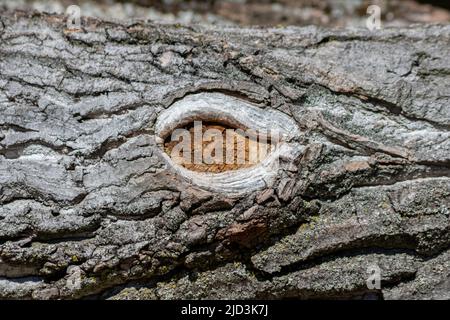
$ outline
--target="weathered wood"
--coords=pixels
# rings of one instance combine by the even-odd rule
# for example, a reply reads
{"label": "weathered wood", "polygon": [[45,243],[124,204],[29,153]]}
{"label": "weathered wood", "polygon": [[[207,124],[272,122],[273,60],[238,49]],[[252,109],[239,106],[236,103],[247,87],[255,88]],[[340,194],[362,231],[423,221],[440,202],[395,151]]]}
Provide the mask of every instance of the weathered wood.
{"label": "weathered wood", "polygon": [[[268,27],[272,26],[289,25],[303,26],[312,25],[332,27],[366,27],[367,9],[371,4],[380,6],[383,26],[406,26],[417,23],[450,23],[450,4],[440,0],[303,0],[191,0],[187,1],[183,0],[77,0],[83,16],[93,16],[103,19],[146,19],[184,24],[189,23],[204,23],[209,24],[250,26],[255,25]],[[64,14],[67,7],[74,3],[68,0],[24,0],[18,1],[0,0],[0,6],[11,10],[18,9],[30,11],[35,10],[54,13]]]}
{"label": "weathered wood", "polygon": [[[83,18],[83,31],[66,31],[64,17],[39,14],[0,12],[0,298],[78,298],[95,295],[102,298],[260,298],[361,297],[374,293],[385,298],[449,298],[450,114],[450,25],[380,30],[372,33],[366,30],[329,30],[312,27],[260,29],[167,25],[136,23],[129,26]],[[296,122],[301,133],[296,142],[303,147],[293,157],[280,159],[280,170],[272,183],[264,188],[231,196],[192,185],[163,160],[154,125],[160,113],[182,98],[201,92],[221,92],[266,109],[278,110]],[[382,290],[367,289],[368,268],[375,264],[381,268]]]}

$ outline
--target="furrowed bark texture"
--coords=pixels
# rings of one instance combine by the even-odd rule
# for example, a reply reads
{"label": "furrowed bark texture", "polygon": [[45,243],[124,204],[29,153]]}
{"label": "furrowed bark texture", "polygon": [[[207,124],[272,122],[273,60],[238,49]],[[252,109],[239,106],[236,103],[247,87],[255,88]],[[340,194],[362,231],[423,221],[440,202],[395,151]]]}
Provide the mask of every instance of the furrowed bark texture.
{"label": "furrowed bark texture", "polygon": [[[67,299],[89,297],[121,299],[138,298],[166,299],[177,298],[365,298],[450,299],[449,218],[450,186],[450,26],[424,26],[401,29],[336,31],[312,27],[260,29],[167,25],[146,23],[118,24],[84,18],[82,31],[66,30],[63,16],[2,12],[0,18],[0,298]],[[281,159],[277,179],[263,189],[233,196],[201,189],[182,178],[162,160],[162,151],[157,145],[153,126],[160,113],[181,98],[200,92],[219,92],[246,100],[264,109],[274,108],[294,119],[302,134],[297,140],[304,148],[292,159]],[[381,269],[381,290],[368,290],[366,283],[372,265]]]}

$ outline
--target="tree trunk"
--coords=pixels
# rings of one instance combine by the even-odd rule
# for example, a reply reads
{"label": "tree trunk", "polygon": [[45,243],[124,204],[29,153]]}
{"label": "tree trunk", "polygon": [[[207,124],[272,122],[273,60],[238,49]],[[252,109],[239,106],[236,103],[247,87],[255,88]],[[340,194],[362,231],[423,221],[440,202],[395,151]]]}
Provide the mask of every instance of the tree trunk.
{"label": "tree trunk", "polygon": [[[171,299],[176,298],[314,298],[370,297],[385,298],[449,298],[450,276],[450,64],[450,25],[378,30],[329,30],[312,27],[260,29],[204,26],[157,25],[143,22],[126,25],[83,18],[81,30],[66,30],[65,17],[23,12],[0,12],[0,298],[64,299],[89,297],[126,299],[131,298]],[[281,157],[277,174],[264,187],[247,185],[235,193],[222,192],[215,186],[199,185],[183,176],[163,157],[156,126],[162,113],[175,104],[198,93],[230,97],[257,107],[264,112],[276,110],[299,126],[291,156]],[[381,278],[381,289],[369,285],[378,271]]]}

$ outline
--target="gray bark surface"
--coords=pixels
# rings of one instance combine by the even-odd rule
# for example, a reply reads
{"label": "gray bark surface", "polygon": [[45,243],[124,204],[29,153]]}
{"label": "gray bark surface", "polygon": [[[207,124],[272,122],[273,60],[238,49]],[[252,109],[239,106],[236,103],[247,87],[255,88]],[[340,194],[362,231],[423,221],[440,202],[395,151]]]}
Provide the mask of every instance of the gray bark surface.
{"label": "gray bark surface", "polygon": [[[450,285],[450,64],[450,25],[423,26],[375,31],[309,28],[247,28],[167,25],[146,23],[121,24],[83,18],[83,31],[65,30],[65,17],[23,12],[0,12],[0,298],[68,299],[90,297],[120,299],[225,298],[364,298],[449,299]],[[274,108],[294,119],[302,132],[300,141],[305,148],[294,160],[282,160],[276,182],[260,190],[233,197],[195,187],[162,162],[161,150],[155,142],[154,125],[158,115],[175,101],[198,92],[219,92],[236,96],[265,108]],[[379,265],[383,285],[379,291],[367,289],[368,267]]]}

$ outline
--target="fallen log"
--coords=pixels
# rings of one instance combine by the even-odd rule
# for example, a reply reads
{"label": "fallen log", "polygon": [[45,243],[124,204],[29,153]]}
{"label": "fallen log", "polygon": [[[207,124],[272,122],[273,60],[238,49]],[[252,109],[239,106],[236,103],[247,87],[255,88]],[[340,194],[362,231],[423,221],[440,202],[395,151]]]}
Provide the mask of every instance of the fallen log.
{"label": "fallen log", "polygon": [[[354,297],[449,299],[450,184],[450,25],[439,25],[377,30],[331,30],[314,27],[252,28],[171,25],[136,22],[127,25],[83,17],[81,30],[68,30],[64,16],[5,11],[0,13],[0,298],[68,299],[88,297],[121,299],[134,298],[170,299],[177,298],[318,298]],[[213,110],[196,115],[232,124],[252,122],[243,118],[246,112],[233,114],[233,105],[245,105],[265,119],[271,111],[280,127],[285,125],[284,116],[297,127],[287,143],[291,152],[277,156],[278,167],[252,184],[252,175],[238,188],[218,189],[234,171],[205,182],[201,172],[192,172],[188,179],[167,156],[158,124],[171,107],[196,95],[230,101],[226,117],[215,117]],[[381,288],[372,288],[367,284],[374,266],[380,271]]]}

